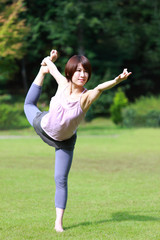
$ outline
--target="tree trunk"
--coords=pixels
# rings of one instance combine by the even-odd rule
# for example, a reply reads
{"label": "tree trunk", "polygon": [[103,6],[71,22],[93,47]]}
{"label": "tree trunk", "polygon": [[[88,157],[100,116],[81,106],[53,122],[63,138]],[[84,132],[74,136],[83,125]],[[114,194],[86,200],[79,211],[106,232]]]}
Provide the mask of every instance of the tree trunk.
{"label": "tree trunk", "polygon": [[[78,39],[77,38],[78,46],[78,53],[79,55],[83,55],[85,54],[84,47],[84,33],[83,26],[83,22],[81,21],[78,25],[78,35],[77,33]],[[82,1],[83,0],[78,0],[79,9],[83,8],[82,7],[82,3],[81,5]]]}
{"label": "tree trunk", "polygon": [[22,59],[21,63],[22,67],[21,69],[22,77],[23,84],[24,90],[24,91],[26,94],[28,90],[28,86],[27,79],[26,70],[25,59]]}
{"label": "tree trunk", "polygon": [[84,33],[82,23],[80,23],[78,27],[78,54],[83,55],[85,54],[84,49],[84,43],[83,45],[84,42],[83,33],[84,35],[83,31]]}

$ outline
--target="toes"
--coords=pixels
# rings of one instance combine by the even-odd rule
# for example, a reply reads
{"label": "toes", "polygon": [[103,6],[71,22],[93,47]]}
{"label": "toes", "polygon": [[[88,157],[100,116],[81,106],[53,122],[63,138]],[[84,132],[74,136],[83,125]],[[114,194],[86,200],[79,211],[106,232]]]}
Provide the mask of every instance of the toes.
{"label": "toes", "polygon": [[55,227],[56,232],[64,232],[64,229],[60,227]]}

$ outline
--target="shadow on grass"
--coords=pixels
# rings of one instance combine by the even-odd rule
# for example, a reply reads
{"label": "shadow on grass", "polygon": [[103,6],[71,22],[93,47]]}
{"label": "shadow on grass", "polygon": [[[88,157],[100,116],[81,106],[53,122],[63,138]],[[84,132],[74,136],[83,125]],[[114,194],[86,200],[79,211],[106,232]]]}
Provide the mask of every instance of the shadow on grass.
{"label": "shadow on grass", "polygon": [[138,215],[134,214],[135,215],[128,213],[130,212],[117,212],[112,214],[112,218],[110,219],[106,219],[98,221],[88,222],[84,222],[70,226],[65,228],[66,230],[68,229],[75,228],[81,226],[96,225],[104,223],[113,222],[130,221],[139,221],[143,222],[144,220],[144,222],[149,221],[160,221],[160,218],[149,216],[142,215],[136,214]]}

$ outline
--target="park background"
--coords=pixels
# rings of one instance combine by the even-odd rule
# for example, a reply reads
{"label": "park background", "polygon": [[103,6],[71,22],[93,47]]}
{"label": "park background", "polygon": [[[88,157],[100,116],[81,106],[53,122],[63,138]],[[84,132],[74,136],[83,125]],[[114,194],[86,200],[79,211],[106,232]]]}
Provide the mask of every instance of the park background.
{"label": "park background", "polygon": [[[74,54],[83,54],[88,57],[92,65],[93,71],[92,78],[87,87],[92,88],[100,83],[114,78],[121,73],[124,68],[126,68],[133,73],[127,81],[111,90],[104,93],[93,105],[85,119],[89,121],[98,116],[111,117],[115,123],[121,123],[126,126],[160,126],[160,118],[159,80],[160,72],[159,64],[160,54],[160,33],[159,29],[160,23],[159,1],[156,0],[151,2],[143,0],[137,0],[121,1],[117,0],[109,1],[104,0],[98,1],[77,1],[73,0],[65,1],[41,0],[37,1],[31,0],[26,1],[24,0],[13,1],[1,0],[0,13],[0,111],[1,118],[0,123],[0,129],[17,128],[29,126],[23,117],[23,103],[26,92],[37,74],[43,57],[48,56],[51,49],[57,49],[59,56],[56,65],[63,74],[66,61]],[[57,88],[56,84],[52,77],[48,75],[44,83],[43,92],[41,99],[41,107],[46,110],[51,96],[53,96]],[[131,104],[122,114],[122,108]]]}
{"label": "park background", "polygon": [[[0,7],[0,167],[0,235],[1,239],[11,240],[35,239],[33,240],[69,239],[98,240],[102,239],[117,240],[144,240],[160,240],[159,230],[160,214],[159,210],[160,186],[160,128],[160,103],[159,86],[160,70],[159,66],[160,54],[160,2],[156,0],[152,1],[144,0],[102,0],[98,1],[72,0],[14,0],[0,0]],[[59,70],[63,73],[66,62],[73,54],[83,54],[87,56],[92,64],[93,72],[91,79],[86,88],[93,88],[98,84],[115,78],[125,67],[133,73],[128,80],[105,92],[101,96],[92,106],[85,119],[78,130],[78,137],[73,164],[69,178],[69,198],[64,223],[65,233],[59,235],[53,230],[55,217],[54,208],[54,152],[38,138],[24,116],[23,105],[26,93],[39,70],[41,60],[50,53],[50,49],[57,49],[59,56],[56,64]],[[44,82],[43,92],[38,106],[43,110],[47,110],[50,99],[56,91],[57,86],[53,78],[48,74]]]}

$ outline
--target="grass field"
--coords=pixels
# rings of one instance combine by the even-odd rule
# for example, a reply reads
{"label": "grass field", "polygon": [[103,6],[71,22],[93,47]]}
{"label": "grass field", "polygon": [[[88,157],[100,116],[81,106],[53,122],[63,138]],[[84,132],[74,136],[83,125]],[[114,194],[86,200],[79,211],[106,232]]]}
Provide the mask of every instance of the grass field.
{"label": "grass field", "polygon": [[66,232],[59,234],[54,231],[55,210],[54,207],[54,194],[55,190],[54,179],[54,150],[42,142],[31,129],[20,131],[10,131],[0,132],[0,235],[0,239],[5,240],[52,240],[56,239],[73,240],[99,240],[103,239],[110,240],[160,240],[160,129],[124,129],[116,127],[109,122],[104,120],[96,120],[89,124],[84,124],[80,127],[72,166],[69,177],[69,195],[67,207],[64,219],[64,227]]}

